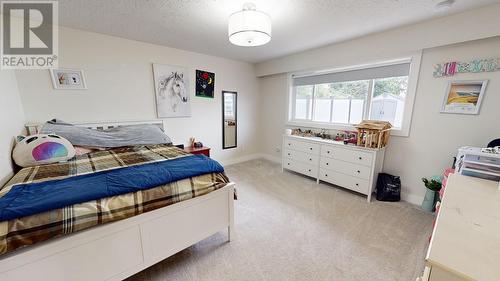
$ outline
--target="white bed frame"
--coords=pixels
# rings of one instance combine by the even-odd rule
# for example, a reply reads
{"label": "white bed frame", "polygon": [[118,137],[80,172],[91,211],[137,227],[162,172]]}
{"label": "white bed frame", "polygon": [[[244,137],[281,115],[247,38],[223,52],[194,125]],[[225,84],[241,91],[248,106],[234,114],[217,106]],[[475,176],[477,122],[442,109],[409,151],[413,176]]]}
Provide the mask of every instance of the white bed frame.
{"label": "white bed frame", "polygon": [[[227,229],[229,242],[233,236],[234,226],[234,183],[230,183],[224,187],[211,193],[123,220],[99,226],[59,238],[54,239],[21,249],[12,253],[0,256],[0,280],[19,281],[32,280],[71,281],[106,280],[122,280],[222,230]],[[129,124],[157,124],[163,126],[162,121],[144,121],[93,123],[82,123],[77,125],[95,128],[100,127],[106,128]]]}

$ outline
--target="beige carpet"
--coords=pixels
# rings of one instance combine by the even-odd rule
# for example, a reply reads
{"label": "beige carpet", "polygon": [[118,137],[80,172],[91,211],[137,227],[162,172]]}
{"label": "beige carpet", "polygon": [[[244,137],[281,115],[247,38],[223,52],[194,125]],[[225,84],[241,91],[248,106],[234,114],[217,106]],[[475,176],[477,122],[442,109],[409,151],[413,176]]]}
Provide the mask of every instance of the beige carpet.
{"label": "beige carpet", "polygon": [[369,205],[364,197],[326,184],[317,185],[315,181],[290,172],[282,173],[279,165],[263,160],[256,160],[226,167],[227,174],[237,185],[239,200],[235,202],[236,237],[232,243],[226,243],[227,233],[221,232],[133,276],[126,280],[194,280],[232,281],[247,280],[321,280],[414,281],[423,268],[423,262],[434,217],[407,203],[386,203],[374,201]]}

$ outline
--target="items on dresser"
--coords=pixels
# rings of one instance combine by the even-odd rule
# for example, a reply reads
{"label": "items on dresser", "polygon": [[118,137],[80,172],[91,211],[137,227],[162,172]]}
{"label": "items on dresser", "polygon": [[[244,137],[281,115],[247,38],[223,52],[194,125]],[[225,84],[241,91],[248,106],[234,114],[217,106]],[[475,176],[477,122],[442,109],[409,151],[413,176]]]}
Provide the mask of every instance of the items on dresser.
{"label": "items on dresser", "polygon": [[482,148],[472,147],[463,147],[459,149],[457,156],[456,168],[458,174],[486,179],[499,182],[499,190],[500,188],[500,154],[498,153],[482,152]]}
{"label": "items on dresser", "polygon": [[390,135],[390,131],[392,126],[389,122],[369,120],[365,120],[356,126],[358,133],[357,145],[370,148],[381,148],[387,146]]}
{"label": "items on dresser", "polygon": [[500,154],[500,146],[497,146],[493,147],[481,148],[481,152],[488,153]]}
{"label": "items on dresser", "polygon": [[333,133],[328,133],[326,129],[322,129],[318,132],[319,131],[314,131],[310,129],[305,129],[298,128],[294,129],[286,129],[285,132],[286,135],[292,135],[306,137],[318,137],[323,139],[343,142],[345,144],[352,144],[356,145],[358,140],[357,135],[358,135],[357,131],[344,131]]}
{"label": "items on dresser", "polygon": [[344,188],[366,195],[369,202],[374,190],[378,173],[382,171],[385,149],[375,149],[358,147],[353,145],[345,145],[341,142],[317,138],[283,135],[283,147],[282,168],[294,171],[316,179],[318,183],[322,181],[337,185]]}

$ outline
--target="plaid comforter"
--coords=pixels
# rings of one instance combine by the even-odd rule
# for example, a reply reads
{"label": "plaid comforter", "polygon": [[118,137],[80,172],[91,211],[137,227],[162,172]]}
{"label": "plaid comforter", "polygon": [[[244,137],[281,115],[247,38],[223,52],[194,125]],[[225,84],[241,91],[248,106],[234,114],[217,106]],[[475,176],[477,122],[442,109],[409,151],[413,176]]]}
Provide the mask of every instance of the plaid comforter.
{"label": "plaid comforter", "polygon": [[[0,222],[0,255],[14,250],[18,248],[93,227],[98,225],[123,219],[206,194],[223,187],[230,181],[223,173],[210,173],[131,193],[99,199],[12,220]],[[120,148],[95,152],[75,157],[68,162],[55,164],[24,168],[15,175],[0,191],[0,196],[5,195],[15,184],[39,182],[58,179],[62,179],[74,176],[143,164],[183,157],[189,154],[175,147],[161,145]]]}

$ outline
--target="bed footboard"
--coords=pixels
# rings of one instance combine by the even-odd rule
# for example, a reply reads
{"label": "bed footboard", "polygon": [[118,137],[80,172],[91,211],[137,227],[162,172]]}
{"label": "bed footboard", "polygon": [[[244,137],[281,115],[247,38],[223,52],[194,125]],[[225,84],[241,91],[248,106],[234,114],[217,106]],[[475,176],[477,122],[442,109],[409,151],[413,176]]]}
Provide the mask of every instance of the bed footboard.
{"label": "bed footboard", "polygon": [[211,193],[120,221],[100,226],[13,252],[4,256],[0,257],[0,280],[20,281],[29,280],[38,280],[42,275],[45,280],[57,281],[76,280],[122,280],[196,243],[224,229],[228,229],[228,240],[234,239],[234,183],[230,183],[224,187]]}

